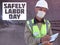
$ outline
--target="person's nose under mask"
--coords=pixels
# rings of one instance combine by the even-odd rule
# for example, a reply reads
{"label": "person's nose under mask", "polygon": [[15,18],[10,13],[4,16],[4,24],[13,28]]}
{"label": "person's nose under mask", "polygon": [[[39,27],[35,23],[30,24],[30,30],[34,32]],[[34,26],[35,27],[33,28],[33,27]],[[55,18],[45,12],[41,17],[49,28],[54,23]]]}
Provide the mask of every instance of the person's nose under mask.
{"label": "person's nose under mask", "polygon": [[43,18],[45,16],[46,12],[42,11],[38,11],[37,15],[39,18]]}

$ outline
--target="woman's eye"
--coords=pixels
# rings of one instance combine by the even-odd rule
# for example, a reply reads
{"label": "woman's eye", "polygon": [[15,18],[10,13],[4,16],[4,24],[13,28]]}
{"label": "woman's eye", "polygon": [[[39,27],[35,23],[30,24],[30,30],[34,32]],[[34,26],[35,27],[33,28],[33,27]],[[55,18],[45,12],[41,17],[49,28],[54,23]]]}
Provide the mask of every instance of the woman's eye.
{"label": "woman's eye", "polygon": [[44,9],[42,9],[42,11],[47,11]]}
{"label": "woman's eye", "polygon": [[43,9],[38,9],[41,10]]}
{"label": "woman's eye", "polygon": [[47,10],[42,10],[45,11]]}

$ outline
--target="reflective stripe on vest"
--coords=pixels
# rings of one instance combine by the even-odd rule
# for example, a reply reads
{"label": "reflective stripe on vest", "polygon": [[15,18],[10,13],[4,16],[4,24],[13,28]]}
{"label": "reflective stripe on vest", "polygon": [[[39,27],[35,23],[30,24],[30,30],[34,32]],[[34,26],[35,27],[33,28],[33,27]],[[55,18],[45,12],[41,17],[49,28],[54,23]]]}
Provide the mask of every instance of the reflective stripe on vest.
{"label": "reflective stripe on vest", "polygon": [[[32,25],[31,25],[30,21],[27,21],[28,26],[30,30],[35,38],[40,38],[46,35],[47,33],[47,31],[46,26],[47,28],[46,24],[42,24],[40,28],[40,30],[37,25],[38,24]],[[34,24],[34,19],[31,20],[32,24]],[[50,25],[50,23],[48,26],[49,29]],[[46,20],[43,21],[46,22]],[[50,22],[48,21],[47,21],[48,23]],[[31,29],[31,27],[32,27],[32,28]],[[33,31],[32,32],[32,30],[33,30]]]}

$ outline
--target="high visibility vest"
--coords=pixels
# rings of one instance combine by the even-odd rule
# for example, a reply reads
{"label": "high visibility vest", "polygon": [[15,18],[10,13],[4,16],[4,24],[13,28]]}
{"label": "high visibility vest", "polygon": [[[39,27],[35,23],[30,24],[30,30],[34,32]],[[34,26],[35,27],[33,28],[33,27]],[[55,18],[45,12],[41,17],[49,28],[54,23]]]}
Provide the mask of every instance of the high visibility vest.
{"label": "high visibility vest", "polygon": [[[33,19],[29,21],[27,21],[27,25],[31,32],[35,38],[40,38],[46,35],[48,31],[49,27],[50,29],[50,25],[49,21],[44,19],[45,24],[42,23],[41,28],[40,26],[40,30],[37,25],[38,24],[34,24],[34,19]],[[48,27],[47,25],[48,23]]]}

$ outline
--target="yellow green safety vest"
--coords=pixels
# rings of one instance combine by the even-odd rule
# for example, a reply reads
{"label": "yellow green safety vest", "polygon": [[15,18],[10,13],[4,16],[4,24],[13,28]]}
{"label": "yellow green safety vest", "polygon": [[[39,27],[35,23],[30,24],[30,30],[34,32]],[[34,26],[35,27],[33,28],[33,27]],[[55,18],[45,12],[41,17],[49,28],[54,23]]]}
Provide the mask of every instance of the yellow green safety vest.
{"label": "yellow green safety vest", "polygon": [[[49,21],[44,19],[45,24],[41,23],[43,24],[41,25],[40,30],[37,25],[38,24],[34,24],[34,19],[31,19],[33,20],[27,21],[27,25],[31,32],[35,38],[40,38],[46,35],[47,34],[48,30],[50,27],[50,25]],[[47,25],[48,25],[48,26],[47,27]]]}

